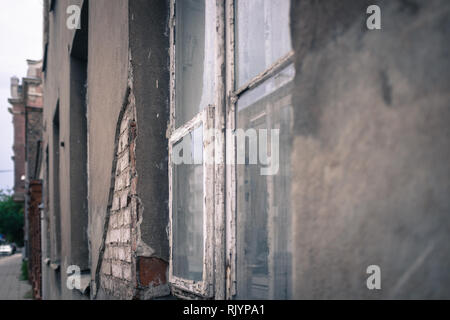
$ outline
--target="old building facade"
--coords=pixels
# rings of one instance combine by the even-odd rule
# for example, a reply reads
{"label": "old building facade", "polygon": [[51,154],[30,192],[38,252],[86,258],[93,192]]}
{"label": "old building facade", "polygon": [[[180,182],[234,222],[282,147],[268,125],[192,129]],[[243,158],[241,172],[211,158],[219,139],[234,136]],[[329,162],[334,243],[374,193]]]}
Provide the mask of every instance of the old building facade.
{"label": "old building facade", "polygon": [[25,198],[26,177],[36,177],[37,164],[31,161],[37,158],[36,154],[39,148],[37,144],[41,136],[41,117],[43,100],[42,93],[42,86],[41,71],[42,61],[27,60],[28,67],[27,76],[23,78],[21,85],[18,77],[11,77],[11,98],[7,99],[11,106],[9,110],[13,117],[14,137],[13,151],[14,169],[14,200],[18,202],[23,202]]}
{"label": "old building facade", "polygon": [[[449,209],[449,79],[448,45],[450,5],[445,1],[376,1],[382,11],[382,30],[370,30],[366,27],[367,9],[372,1],[252,0],[165,0],[52,0],[44,1],[44,53],[43,65],[44,93],[42,158],[37,171],[43,183],[42,218],[42,294],[44,299],[146,299],[174,297],[208,299],[376,298],[450,298]],[[366,284],[368,266],[378,265],[382,272],[382,290],[369,290]],[[79,16],[79,29],[68,23]]]}
{"label": "old building facade", "polygon": [[11,78],[11,97],[8,101],[13,107],[9,109],[13,117],[14,136],[13,155],[15,174],[13,200],[24,204],[24,241],[25,257],[28,261],[29,278],[33,288],[33,298],[41,299],[41,230],[40,207],[42,200],[41,180],[39,179],[41,164],[42,123],[43,109],[42,61],[27,60],[28,67],[27,76],[22,79],[22,85],[17,77]]}

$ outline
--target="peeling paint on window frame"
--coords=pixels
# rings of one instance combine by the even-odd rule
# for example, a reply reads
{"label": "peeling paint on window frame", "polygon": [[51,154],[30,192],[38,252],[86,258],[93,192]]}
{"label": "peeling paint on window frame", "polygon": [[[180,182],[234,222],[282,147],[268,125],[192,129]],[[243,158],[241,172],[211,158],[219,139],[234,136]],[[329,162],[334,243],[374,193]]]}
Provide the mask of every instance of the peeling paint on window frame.
{"label": "peeling paint on window frame", "polygon": [[[191,293],[207,298],[225,299],[225,167],[224,163],[225,155],[225,43],[225,0],[216,0],[216,34],[215,89],[215,108],[209,106],[182,127],[175,129],[175,94],[176,90],[175,86],[176,28],[176,0],[171,0],[169,25],[170,29],[170,123],[168,132],[169,146],[169,234],[170,253],[169,282],[174,288],[173,294],[185,298],[191,298]],[[204,217],[206,222],[204,226],[205,234],[205,250],[203,270],[203,280],[196,283],[192,281],[175,277],[172,268],[172,237],[171,233],[172,227],[172,164],[171,160],[173,144],[179,134],[195,127],[196,118],[203,118],[204,130],[215,128],[220,132],[213,137],[214,149],[214,156],[220,158],[213,161],[214,165],[208,165],[204,170],[204,180],[208,186],[204,188],[205,192]]]}
{"label": "peeling paint on window frame", "polygon": [[206,148],[209,144],[214,143],[214,137],[206,136],[205,132],[214,126],[214,106],[208,106],[189,121],[179,128],[174,131],[169,140],[169,237],[170,253],[169,276],[169,281],[171,285],[183,290],[197,294],[203,297],[212,297],[214,293],[212,284],[213,280],[213,257],[214,251],[213,238],[214,234],[213,230],[214,206],[214,193],[213,189],[214,183],[214,165],[203,160],[203,219],[204,223],[203,230],[204,237],[203,242],[204,246],[203,251],[203,264],[202,281],[194,281],[178,277],[174,275],[173,266],[173,236],[172,232],[173,228],[173,174],[174,166],[172,160],[172,147],[185,136],[190,133],[203,124],[203,150],[208,150],[209,154],[203,156],[206,157],[214,157],[214,148]]}
{"label": "peeling paint on window frame", "polygon": [[[176,288],[171,292],[179,297],[191,299],[192,293],[205,298],[226,299],[231,300],[236,294],[236,261],[237,241],[236,237],[237,189],[237,171],[236,162],[215,161],[214,169],[207,173],[205,170],[204,179],[213,179],[213,194],[204,200],[212,203],[207,206],[205,218],[209,218],[206,228],[205,243],[212,241],[212,247],[209,251],[208,257],[204,256],[203,281],[198,283],[173,276],[172,263],[172,238],[171,234],[172,218],[172,171],[171,156],[173,143],[180,139],[180,132],[185,132],[190,128],[195,128],[194,123],[203,111],[183,126],[175,130],[175,62],[176,2],[181,0],[171,0],[169,25],[170,29],[170,123],[168,132],[169,144],[169,232],[170,254],[169,283]],[[215,103],[213,125],[217,133],[214,138],[215,154],[223,159],[236,159],[236,137],[225,135],[226,130],[236,130],[236,106],[240,96],[246,92],[260,85],[294,62],[294,51],[292,50],[245,84],[235,89],[235,65],[236,61],[235,52],[235,0],[216,0],[216,18]]]}

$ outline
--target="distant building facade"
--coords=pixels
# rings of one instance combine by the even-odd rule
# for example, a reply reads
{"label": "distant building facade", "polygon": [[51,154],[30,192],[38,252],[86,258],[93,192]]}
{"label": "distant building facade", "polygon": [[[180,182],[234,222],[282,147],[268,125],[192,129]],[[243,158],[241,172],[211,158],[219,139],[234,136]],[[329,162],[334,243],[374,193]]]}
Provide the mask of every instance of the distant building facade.
{"label": "distant building facade", "polygon": [[19,83],[19,80],[16,76],[11,79],[11,97],[8,101],[12,106],[9,110],[13,116],[14,138],[13,151],[14,171],[14,193],[13,197],[16,202],[24,202],[25,192],[25,126],[25,111],[24,102],[22,96],[22,87]]}
{"label": "distant building facade", "polygon": [[41,254],[40,211],[39,207],[42,201],[41,196],[41,182],[39,178],[41,164],[42,122],[43,108],[42,61],[27,60],[28,65],[27,76],[21,79],[23,84],[19,84],[19,80],[16,76],[11,79],[11,97],[8,101],[13,107],[9,109],[13,116],[14,135],[13,156],[15,174],[13,200],[24,203],[25,222],[24,227],[24,235],[25,255],[29,263],[29,277],[33,287],[33,296],[37,299],[41,299]]}
{"label": "distant building facade", "polygon": [[[42,219],[42,294],[44,299],[147,299],[172,297],[210,299],[377,298],[450,298],[449,170],[450,114],[448,110],[450,82],[448,48],[450,3],[444,0],[379,2],[383,12],[382,31],[366,29],[366,9],[374,1],[252,0],[245,1],[159,0],[61,0],[44,2],[44,103],[40,169],[32,166],[43,182]],[[247,141],[265,131],[270,135],[259,148],[270,150],[270,162],[247,163],[262,157],[243,151],[244,164],[233,162],[241,150],[234,132],[245,132]],[[378,264],[382,273],[382,290],[369,290],[366,284],[368,266]],[[80,8],[80,29],[67,27],[67,9],[71,4]],[[180,164],[173,161],[176,157],[193,162]],[[261,169],[275,168],[271,174],[261,174]]]}

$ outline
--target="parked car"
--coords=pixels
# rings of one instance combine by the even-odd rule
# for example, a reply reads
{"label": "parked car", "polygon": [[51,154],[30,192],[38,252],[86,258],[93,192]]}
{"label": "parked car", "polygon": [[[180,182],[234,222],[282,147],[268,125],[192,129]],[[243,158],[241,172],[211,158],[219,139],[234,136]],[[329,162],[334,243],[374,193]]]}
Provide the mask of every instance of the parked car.
{"label": "parked car", "polygon": [[0,244],[0,255],[11,255],[15,253],[16,249],[15,245],[14,244],[4,243],[2,244]]}

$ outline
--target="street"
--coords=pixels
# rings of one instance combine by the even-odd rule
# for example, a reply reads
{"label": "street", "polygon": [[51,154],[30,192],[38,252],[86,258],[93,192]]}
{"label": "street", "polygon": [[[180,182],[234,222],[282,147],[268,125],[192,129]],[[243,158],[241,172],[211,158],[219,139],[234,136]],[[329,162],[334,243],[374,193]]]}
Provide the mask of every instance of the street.
{"label": "street", "polygon": [[21,271],[22,255],[20,253],[10,256],[0,257],[0,300],[24,300],[25,295],[31,290],[31,286],[29,285],[27,281],[19,281]]}

